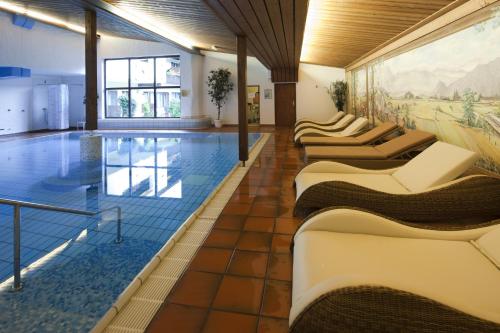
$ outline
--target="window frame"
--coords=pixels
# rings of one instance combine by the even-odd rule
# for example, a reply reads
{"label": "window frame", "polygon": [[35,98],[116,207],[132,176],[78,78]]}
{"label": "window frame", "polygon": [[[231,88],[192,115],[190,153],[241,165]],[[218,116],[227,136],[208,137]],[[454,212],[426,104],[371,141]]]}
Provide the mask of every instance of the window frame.
{"label": "window frame", "polygon": [[[180,89],[181,89],[181,76],[179,76],[179,85],[163,86],[157,86],[157,59],[166,58],[175,58],[179,59],[179,70],[181,70],[180,59],[180,54],[175,54],[173,55],[151,56],[128,57],[114,58],[108,58],[104,59],[104,115],[105,119],[178,119],[181,117],[169,117],[157,116],[157,89],[179,89],[180,97],[182,96]],[[133,117],[131,108],[132,96],[132,90],[150,90],[153,89],[154,104],[153,117]],[[135,87],[130,86],[132,82],[131,63],[132,60],[140,60],[143,59],[153,59],[153,86]],[[107,88],[107,62],[115,60],[127,60],[128,64],[128,87],[117,87]],[[123,90],[128,92],[128,117],[118,117],[108,116],[107,95],[108,91],[119,91]],[[182,101],[179,97],[179,104],[182,105]]]}

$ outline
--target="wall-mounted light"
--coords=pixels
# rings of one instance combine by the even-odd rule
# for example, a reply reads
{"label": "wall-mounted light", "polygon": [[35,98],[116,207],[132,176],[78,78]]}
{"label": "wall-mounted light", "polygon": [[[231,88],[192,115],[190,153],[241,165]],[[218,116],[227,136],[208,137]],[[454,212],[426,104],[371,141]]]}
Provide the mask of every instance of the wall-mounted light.
{"label": "wall-mounted light", "polygon": [[0,1],[0,10],[3,10],[17,14],[21,14],[39,21],[71,30],[80,33],[85,34],[85,28],[81,26],[59,19],[53,16],[49,15],[17,5],[4,1]]}

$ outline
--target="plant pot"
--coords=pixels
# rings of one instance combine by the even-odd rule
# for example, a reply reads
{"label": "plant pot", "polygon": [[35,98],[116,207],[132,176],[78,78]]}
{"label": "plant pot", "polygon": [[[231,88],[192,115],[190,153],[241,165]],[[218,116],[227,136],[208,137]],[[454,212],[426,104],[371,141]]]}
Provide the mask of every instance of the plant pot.
{"label": "plant pot", "polygon": [[214,119],[214,124],[216,128],[221,128],[223,124],[222,121],[223,120],[216,119],[215,121]]}

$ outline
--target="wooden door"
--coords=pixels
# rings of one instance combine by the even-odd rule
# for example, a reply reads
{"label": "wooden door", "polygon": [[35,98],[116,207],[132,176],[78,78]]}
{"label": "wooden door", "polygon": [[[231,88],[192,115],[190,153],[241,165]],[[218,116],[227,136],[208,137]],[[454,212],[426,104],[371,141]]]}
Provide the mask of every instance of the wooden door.
{"label": "wooden door", "polygon": [[287,83],[285,84],[275,84],[275,125],[281,127],[293,127],[295,123],[296,119],[296,83]]}

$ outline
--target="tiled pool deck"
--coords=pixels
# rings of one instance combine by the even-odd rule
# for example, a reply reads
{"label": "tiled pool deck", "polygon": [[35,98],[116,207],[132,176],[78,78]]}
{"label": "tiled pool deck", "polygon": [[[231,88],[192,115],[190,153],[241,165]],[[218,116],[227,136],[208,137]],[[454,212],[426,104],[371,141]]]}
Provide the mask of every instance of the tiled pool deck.
{"label": "tiled pool deck", "polygon": [[277,129],[264,147],[261,153],[223,211],[209,235],[172,291],[148,328],[148,332],[233,332],[244,333],[248,332],[271,333],[287,332],[291,295],[292,259],[289,248],[292,235],[300,224],[300,220],[293,217],[292,213],[295,199],[292,183],[297,172],[303,165],[298,149],[293,146],[290,135],[291,131],[287,129]]}

